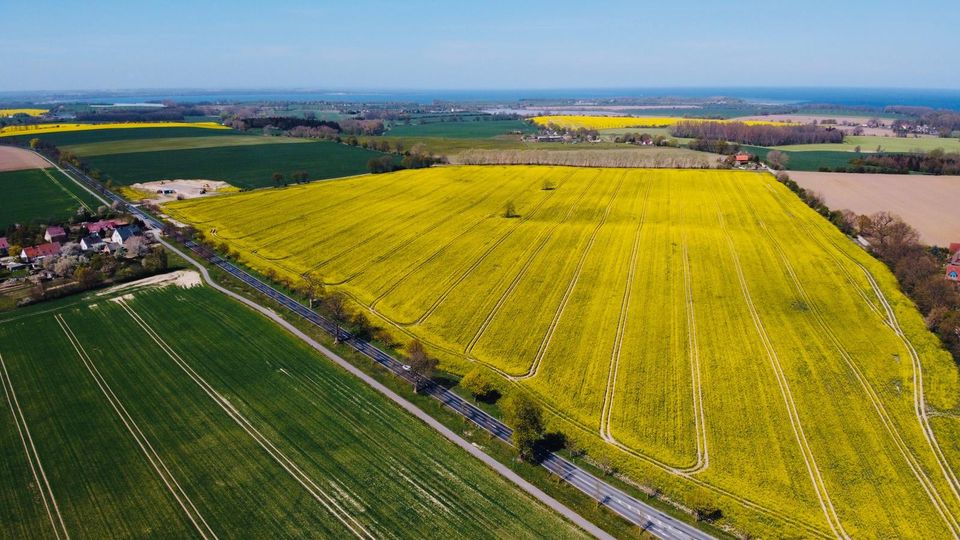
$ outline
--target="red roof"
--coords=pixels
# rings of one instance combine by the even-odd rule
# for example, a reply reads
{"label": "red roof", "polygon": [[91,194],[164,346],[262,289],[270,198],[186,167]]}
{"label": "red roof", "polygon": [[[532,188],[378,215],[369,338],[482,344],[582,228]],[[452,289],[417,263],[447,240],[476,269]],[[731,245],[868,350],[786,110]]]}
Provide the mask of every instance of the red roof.
{"label": "red roof", "polygon": [[106,229],[114,229],[119,226],[126,224],[122,221],[117,219],[112,219],[108,220],[98,220],[100,221],[84,224],[89,233],[98,233]]}
{"label": "red roof", "polygon": [[6,237],[0,237],[0,249],[7,249],[10,247],[8,241]]}
{"label": "red roof", "polygon": [[751,156],[747,153],[743,152],[740,152],[735,155],[735,160],[738,161],[749,161]]}
{"label": "red roof", "polygon": [[67,233],[65,231],[62,227],[56,226],[51,226],[46,229],[46,233],[52,237],[59,236],[63,236]]}
{"label": "red roof", "polygon": [[61,249],[59,244],[51,242],[52,243],[45,243],[37,246],[27,247],[23,249],[28,259],[33,259],[39,257],[45,257],[59,254]]}
{"label": "red roof", "polygon": [[954,254],[958,252],[960,252],[960,243],[956,242],[949,244],[949,252],[950,254]]}

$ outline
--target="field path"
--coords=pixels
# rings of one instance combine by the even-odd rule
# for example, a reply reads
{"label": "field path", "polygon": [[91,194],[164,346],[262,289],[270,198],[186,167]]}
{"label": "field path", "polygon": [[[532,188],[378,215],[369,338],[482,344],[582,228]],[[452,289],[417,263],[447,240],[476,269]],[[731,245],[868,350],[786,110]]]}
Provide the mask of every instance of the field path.
{"label": "field path", "polygon": [[371,533],[332,496],[326,492],[288,457],[284,454],[224,397],[220,394],[205,380],[174,350],[121,298],[117,302],[157,345],[232,419],[249,435],[316,500],[355,536],[362,539],[376,540],[377,536]]}
{"label": "field path", "polygon": [[717,214],[720,227],[727,240],[741,290],[758,334],[776,375],[781,394],[784,400],[793,430],[805,462],[808,472],[829,527],[838,538],[849,538],[841,523],[828,493],[814,456],[804,433],[800,417],[785,374],[782,369],[778,356],[769,338],[752,299],[734,242],[728,230],[722,214],[718,208]]}
{"label": "field path", "polygon": [[0,354],[0,367],[2,371],[0,377],[10,410],[13,415],[21,442],[37,489],[41,498],[55,537],[69,539],[70,537],[55,497],[35,446],[25,417],[19,403],[2,354]]}
{"label": "field path", "polygon": [[101,374],[95,364],[61,314],[57,314],[54,318],[64,333],[93,379],[141,450],[154,470],[163,482],[202,538],[206,539],[219,538],[203,517],[186,492],[172,473]]}

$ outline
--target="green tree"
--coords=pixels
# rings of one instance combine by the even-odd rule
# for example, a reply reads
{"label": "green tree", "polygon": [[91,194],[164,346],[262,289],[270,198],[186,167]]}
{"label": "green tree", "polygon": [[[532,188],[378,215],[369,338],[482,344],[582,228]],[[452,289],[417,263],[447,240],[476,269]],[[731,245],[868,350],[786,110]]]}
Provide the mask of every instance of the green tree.
{"label": "green tree", "polygon": [[512,438],[521,459],[528,461],[535,459],[536,455],[536,447],[543,435],[544,429],[542,417],[542,410],[539,404],[524,393],[517,391],[507,395],[502,404],[502,409],[505,421],[510,425],[513,430]]}
{"label": "green tree", "polygon": [[282,173],[278,172],[274,172],[271,177],[276,186],[279,187],[280,185],[284,180],[284,176]]}
{"label": "green tree", "polygon": [[30,148],[36,150],[40,143],[41,142],[39,138],[32,138],[29,142]]}
{"label": "green tree", "polygon": [[497,391],[494,380],[487,371],[478,366],[474,368],[463,377],[460,382],[460,386],[469,392],[477,399],[483,400],[487,399]]}

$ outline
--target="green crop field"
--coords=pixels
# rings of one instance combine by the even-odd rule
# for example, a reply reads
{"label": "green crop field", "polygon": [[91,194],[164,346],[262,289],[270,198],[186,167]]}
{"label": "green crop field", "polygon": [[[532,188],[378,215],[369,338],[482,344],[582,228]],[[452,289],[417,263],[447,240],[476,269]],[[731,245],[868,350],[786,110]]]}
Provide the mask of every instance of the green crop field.
{"label": "green crop field", "polygon": [[862,152],[869,153],[876,152],[878,147],[884,152],[900,153],[917,152],[927,152],[937,149],[942,149],[949,152],[960,152],[960,139],[954,138],[923,137],[919,138],[909,137],[855,136],[846,136],[843,143],[833,144],[788,145],[774,148],[796,152],[819,151],[829,151],[852,152],[859,146]]}
{"label": "green crop field", "polygon": [[[856,154],[844,151],[782,151],[789,156],[789,161],[787,167],[790,170],[807,171],[816,171],[823,167],[827,167],[831,169],[850,166],[850,160],[856,157]],[[761,159],[765,159],[767,154],[773,148],[749,146],[742,146],[742,149],[750,153],[759,155]]]}
{"label": "green crop field", "polygon": [[206,287],[127,291],[10,314],[0,320],[0,378],[3,384],[3,412],[0,416],[0,517],[4,537],[168,537],[279,537],[382,538],[465,537],[540,538],[545,530],[559,537],[583,537],[581,533],[420,422],[258,314]]}
{"label": "green crop field", "polygon": [[285,144],[310,143],[308,139],[288,137],[269,137],[244,135],[222,136],[207,137],[181,137],[146,139],[137,139],[99,142],[62,146],[61,150],[72,152],[80,156],[84,157],[114,154],[207,148],[234,146],[251,146],[267,144]]}
{"label": "green crop field", "polygon": [[94,212],[101,203],[89,193],[54,169],[29,169],[16,171],[0,172],[0,193],[2,193],[2,204],[0,204],[0,227],[5,227],[15,223],[56,223],[72,216],[82,205]]}
{"label": "green crop field", "polygon": [[91,156],[86,161],[109,176],[114,183],[126,185],[141,182],[168,179],[201,179],[226,181],[235,186],[251,188],[273,186],[271,175],[279,171],[289,179],[291,174],[300,170],[307,171],[312,179],[325,179],[366,173],[368,161],[384,154],[360,148],[331,142],[311,142],[303,144],[270,144],[127,153],[111,155]]}
{"label": "green crop field", "polygon": [[[478,364],[500,374],[503,386],[527,389],[547,407],[550,426],[577,441],[595,457],[605,456],[636,481],[652,484],[679,500],[695,488],[715,500],[731,525],[759,536],[947,537],[960,532],[960,486],[954,472],[960,463],[956,438],[960,397],[957,368],[887,270],[767,174],[731,171],[492,166],[435,168],[167,204],[167,211],[239,251],[245,263],[262,270],[272,269],[296,284],[305,272],[344,292],[401,339],[421,338],[447,369],[461,373]],[[507,201],[513,202],[520,217],[502,217]],[[545,180],[557,189],[542,190]]]}
{"label": "green crop field", "polygon": [[37,138],[58,146],[63,146],[105,142],[163,138],[194,137],[236,136],[240,133],[231,129],[216,129],[181,127],[163,127],[159,128],[109,129],[82,131],[69,131],[46,133],[36,135],[7,137],[7,140],[13,140],[26,144],[31,138]]}
{"label": "green crop field", "polygon": [[516,120],[476,121],[465,120],[454,122],[432,122],[414,123],[406,125],[400,124],[393,124],[385,134],[396,137],[441,137],[462,139],[481,138],[488,138],[508,134],[515,130],[524,133],[535,133],[538,129],[527,122]]}

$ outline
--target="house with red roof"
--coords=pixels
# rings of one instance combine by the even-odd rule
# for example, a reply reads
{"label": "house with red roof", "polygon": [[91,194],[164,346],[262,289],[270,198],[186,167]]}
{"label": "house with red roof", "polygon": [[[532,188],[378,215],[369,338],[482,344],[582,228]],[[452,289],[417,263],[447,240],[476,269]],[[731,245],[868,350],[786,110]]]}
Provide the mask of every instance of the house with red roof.
{"label": "house with red roof", "polygon": [[734,160],[737,165],[741,165],[745,164],[749,162],[751,158],[751,154],[744,152],[739,152],[734,156]]}
{"label": "house with red roof", "polygon": [[8,251],[10,246],[6,237],[0,237],[0,256],[8,256]]}
{"label": "house with red roof", "polygon": [[950,254],[951,254],[945,269],[945,279],[956,282],[960,281],[960,243],[951,243],[949,247]]}
{"label": "house with red roof", "polygon": [[44,237],[48,243],[52,242],[61,243],[65,242],[67,239],[67,234],[65,230],[61,227],[57,226],[51,226],[47,228]]}
{"label": "house with red roof", "polygon": [[47,257],[55,256],[59,255],[61,249],[59,244],[50,241],[49,243],[41,244],[37,246],[26,247],[21,250],[20,258],[25,262],[32,262],[41,260]]}
{"label": "house with red roof", "polygon": [[96,222],[86,223],[85,226],[89,234],[100,234],[104,231],[117,229],[116,228],[126,224],[125,222],[118,219],[110,219],[108,220],[100,220]]}

